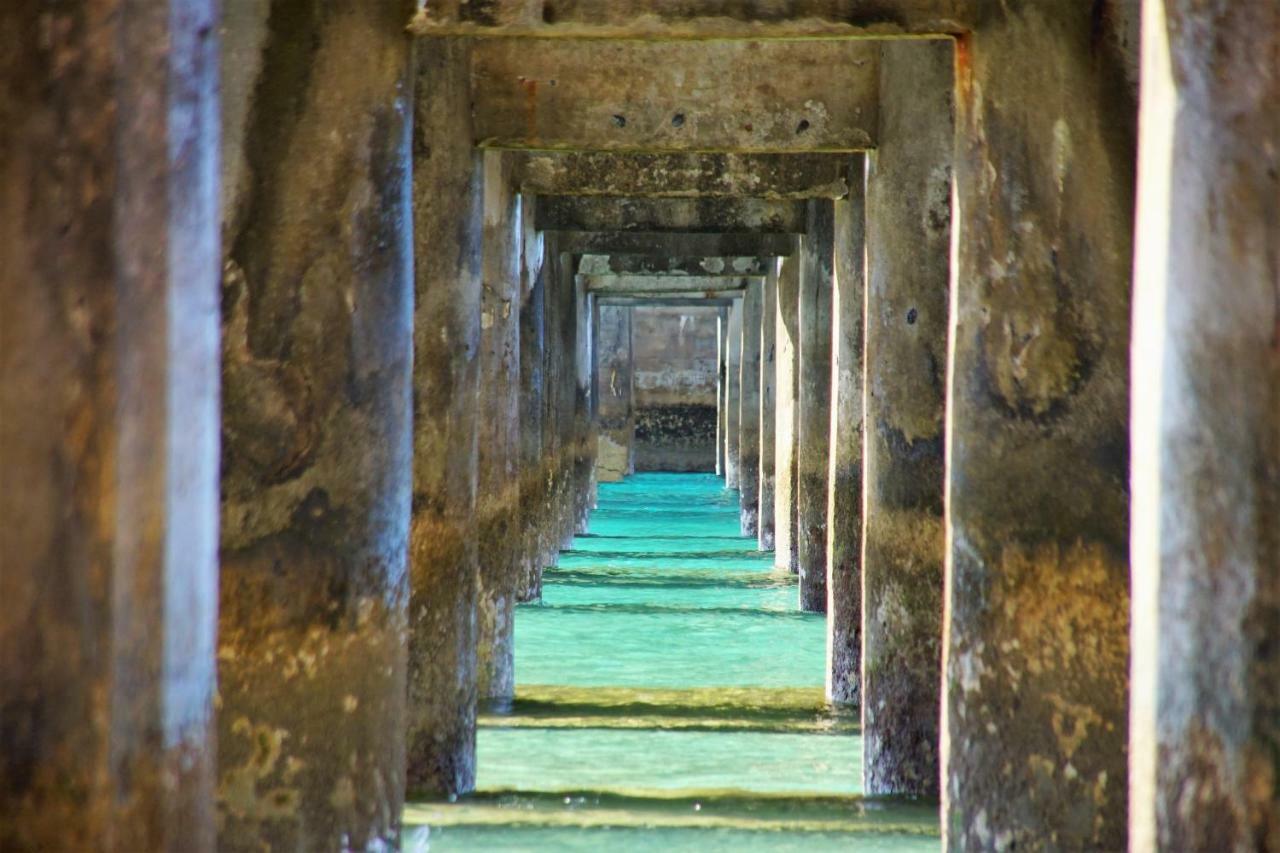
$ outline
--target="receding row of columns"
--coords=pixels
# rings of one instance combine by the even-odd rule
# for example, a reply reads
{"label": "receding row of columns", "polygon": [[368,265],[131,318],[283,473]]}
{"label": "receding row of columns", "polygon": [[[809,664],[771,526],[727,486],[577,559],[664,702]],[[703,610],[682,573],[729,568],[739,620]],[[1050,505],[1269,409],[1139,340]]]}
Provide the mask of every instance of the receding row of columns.
{"label": "receding row of columns", "polygon": [[[0,32],[17,34],[0,54],[0,234],[3,571],[0,575],[0,847],[144,849],[374,846],[395,843],[404,792],[457,793],[473,786],[476,703],[510,698],[510,606],[537,593],[540,570],[585,522],[593,493],[592,302],[554,234],[539,235],[500,158],[473,148],[466,41],[435,37],[412,48],[396,3],[336,9],[314,3],[220,28],[203,0],[139,10],[119,2],[45,16],[27,2],[0,6]],[[865,221],[848,199],[808,202],[801,245],[762,286],[758,328],[744,296],[726,316],[725,473],[748,471],[743,441],[744,364],[773,364],[757,393],[774,410],[771,490],[757,471],[756,507],[770,494],[778,566],[799,573],[803,605],[831,611],[831,696],[863,704],[867,791],[941,792],[945,840],[955,849],[1021,846],[1267,848],[1280,836],[1275,760],[1280,360],[1276,329],[1277,74],[1264,64],[1222,65],[1211,45],[1230,42],[1249,57],[1275,55],[1280,19],[1261,3],[1222,13],[1146,0],[1137,306],[1131,314],[1134,105],[1101,47],[1090,11],[1038,3],[993,13],[936,57],[914,43],[884,48],[878,147],[866,168]],[[954,93],[955,146],[925,118],[951,114],[928,93]],[[220,29],[231,64],[220,122],[216,68]],[[223,212],[217,215],[219,126]]]}

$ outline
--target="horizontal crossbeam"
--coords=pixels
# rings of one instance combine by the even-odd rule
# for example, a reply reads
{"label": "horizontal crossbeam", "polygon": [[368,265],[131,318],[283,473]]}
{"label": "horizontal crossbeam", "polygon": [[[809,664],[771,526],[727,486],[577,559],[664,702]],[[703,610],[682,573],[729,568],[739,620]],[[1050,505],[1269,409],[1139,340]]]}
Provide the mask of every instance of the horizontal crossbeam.
{"label": "horizontal crossbeam", "polygon": [[478,145],[494,148],[658,152],[856,152],[872,147],[878,118],[879,48],[875,42],[851,41],[761,42],[706,42],[694,46],[668,41],[586,41],[502,39],[476,42],[471,56],[475,138]]}
{"label": "horizontal crossbeam", "polygon": [[677,258],[622,254],[618,255],[584,255],[579,263],[578,272],[582,274],[598,275],[621,274],[647,276],[709,276],[722,277],[765,276],[774,260],[755,257],[718,257]]}
{"label": "horizontal crossbeam", "polygon": [[479,37],[511,37],[625,39],[656,37],[667,39],[741,39],[868,38],[951,35],[966,31],[974,0],[700,0],[462,0],[431,0],[410,27],[417,35],[465,35]]}
{"label": "horizontal crossbeam", "polygon": [[670,231],[683,232],[775,234],[797,234],[805,231],[806,221],[804,202],[758,199],[714,198],[696,199],[621,198],[598,196],[548,196],[537,199],[534,223],[539,230],[572,231],[656,232]]}
{"label": "horizontal crossbeam", "polygon": [[850,155],[812,154],[641,153],[609,152],[510,152],[505,155],[512,158],[516,184],[525,193],[543,195],[578,195],[678,197],[742,196],[772,199],[842,198],[848,194]]}
{"label": "horizontal crossbeam", "polygon": [[574,231],[562,231],[555,234],[556,251],[574,254],[633,254],[659,257],[742,256],[784,257],[792,255],[796,249],[796,236],[789,234],[661,232]]}

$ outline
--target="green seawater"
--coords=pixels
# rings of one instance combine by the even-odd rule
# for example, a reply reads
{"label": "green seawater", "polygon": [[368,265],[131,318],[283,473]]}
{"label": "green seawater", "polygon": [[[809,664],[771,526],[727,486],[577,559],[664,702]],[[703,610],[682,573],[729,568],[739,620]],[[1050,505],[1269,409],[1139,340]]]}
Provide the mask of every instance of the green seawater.
{"label": "green seawater", "polygon": [[935,851],[939,849],[937,803],[861,797],[861,741],[856,714],[827,706],[822,691],[825,650],[823,617],[798,612],[795,577],[773,570],[773,558],[739,535],[738,495],[710,474],[637,474],[618,484],[602,484],[589,529],[545,576],[542,602],[518,607],[516,618],[516,698],[511,707],[483,712],[478,733],[478,791],[453,803],[412,803],[405,809],[405,848],[422,851],[716,851]]}

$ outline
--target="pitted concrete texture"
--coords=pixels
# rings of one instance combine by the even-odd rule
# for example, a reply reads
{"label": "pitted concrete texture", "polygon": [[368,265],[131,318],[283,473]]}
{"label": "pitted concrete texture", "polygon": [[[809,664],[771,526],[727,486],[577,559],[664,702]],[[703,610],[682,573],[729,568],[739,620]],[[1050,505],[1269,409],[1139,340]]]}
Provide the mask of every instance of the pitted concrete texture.
{"label": "pitted concrete texture", "polygon": [[480,310],[480,358],[477,483],[477,534],[479,553],[477,628],[478,687],[481,698],[506,700],[514,694],[514,608],[524,576],[521,560],[523,543],[519,512],[520,317],[523,222],[521,200],[513,185],[510,161],[499,152],[484,153],[483,175],[482,290]]}
{"label": "pitted concrete texture", "polygon": [[835,202],[834,213],[835,277],[832,308],[832,415],[828,507],[827,655],[824,685],[829,701],[858,706],[862,696],[862,609],[863,447],[865,260],[866,236],[865,160],[860,156],[851,157],[850,173],[858,176],[847,198]]}
{"label": "pitted concrete texture", "polygon": [[[411,412],[412,320],[410,158],[410,48],[399,3],[380,2],[344,10],[310,3],[272,3],[262,44],[261,69],[243,127],[244,179],[224,209],[227,259],[223,284],[223,402],[221,580],[218,643],[218,848],[227,850],[394,844],[403,800],[409,525],[412,459]],[[298,39],[314,46],[304,53],[290,48]]]}
{"label": "pitted concrete texture", "polygon": [[964,218],[953,253],[957,267],[948,447],[950,548],[945,660],[943,832],[950,849],[1034,845],[1120,850],[1126,846],[1128,593],[1128,387],[1135,104],[1125,76],[1125,60],[1107,34],[1128,8],[1097,18],[1084,6],[1036,3],[992,12],[972,35],[957,42],[955,195]]}
{"label": "pitted concrete texture", "polygon": [[775,566],[797,573],[797,531],[796,480],[797,464],[796,447],[798,411],[799,297],[800,257],[783,258],[780,265],[777,290],[777,312],[775,326],[776,358],[775,441]]}
{"label": "pitted concrete texture", "polygon": [[777,311],[778,263],[776,259],[769,262],[769,273],[762,290],[761,349],[759,372],[760,392],[759,483],[757,535],[759,549],[763,551],[773,550],[775,545],[775,520],[776,395],[777,381],[776,355],[777,351],[776,336]]}
{"label": "pitted concrete texture", "polygon": [[416,796],[468,793],[475,785],[475,719],[477,698],[476,619],[478,560],[476,525],[477,422],[481,293],[482,171],[480,156],[471,149],[467,111],[467,47],[462,41],[444,40],[417,46],[414,166],[415,306],[413,510],[410,538],[410,638],[408,667],[407,784]]}
{"label": "pitted concrete texture", "polygon": [[760,422],[760,378],[761,328],[764,280],[751,280],[743,294],[740,348],[739,455],[738,485],[740,492],[740,505],[741,531],[743,536],[756,536],[759,512]]}
{"label": "pitted concrete texture", "polygon": [[894,70],[881,81],[887,108],[881,112],[881,132],[893,141],[871,158],[867,191],[866,401],[863,603],[863,677],[864,787],[867,792],[938,796],[944,531],[946,363],[949,307],[953,49],[948,41],[883,44],[882,63]]}
{"label": "pitted concrete texture", "polygon": [[800,608],[811,612],[825,612],[827,605],[827,529],[831,386],[831,319],[834,267],[834,208],[830,200],[808,202],[808,227],[801,244],[798,320],[799,333],[796,418],[796,562],[800,579]]}
{"label": "pitted concrete texture", "polygon": [[1133,615],[1130,819],[1133,849],[1254,851],[1280,848],[1280,522],[1280,146],[1280,64],[1280,8],[1273,4],[1154,2],[1145,5],[1142,83],[1143,101],[1133,359],[1148,373],[1133,389]]}
{"label": "pitted concrete texture", "polygon": [[0,850],[214,850],[214,724],[218,501],[218,20],[216,4],[201,0],[136,4],[115,0],[59,6],[18,0],[0,6],[0,395],[0,769]]}

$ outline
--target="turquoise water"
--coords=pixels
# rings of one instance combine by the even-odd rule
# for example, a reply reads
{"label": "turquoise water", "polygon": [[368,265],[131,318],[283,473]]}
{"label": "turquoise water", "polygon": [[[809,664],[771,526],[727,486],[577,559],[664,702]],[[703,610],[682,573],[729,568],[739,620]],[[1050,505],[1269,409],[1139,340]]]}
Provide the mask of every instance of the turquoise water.
{"label": "turquoise water", "polygon": [[937,804],[860,797],[861,742],[856,716],[827,707],[822,694],[825,642],[822,616],[797,613],[795,580],[739,533],[737,494],[711,474],[638,474],[619,484],[602,484],[589,529],[545,576],[542,603],[520,606],[516,618],[516,700],[511,708],[482,715],[478,737],[478,792],[455,803],[409,804],[405,814],[407,847],[421,850],[662,850],[794,850],[937,851]]}

